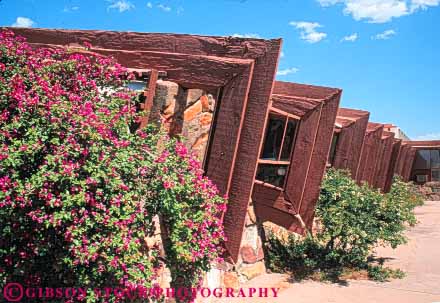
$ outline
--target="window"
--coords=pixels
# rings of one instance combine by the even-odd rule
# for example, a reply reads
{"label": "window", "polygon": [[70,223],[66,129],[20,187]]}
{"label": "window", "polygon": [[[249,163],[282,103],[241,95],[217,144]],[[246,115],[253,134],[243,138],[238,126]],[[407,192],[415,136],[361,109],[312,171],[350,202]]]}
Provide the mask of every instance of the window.
{"label": "window", "polygon": [[339,132],[335,132],[332,139],[331,147],[329,157],[329,163],[331,167],[332,165],[333,167],[336,154],[336,150],[339,139],[340,134]]}
{"label": "window", "polygon": [[278,187],[283,187],[289,166],[292,150],[294,145],[294,141],[298,124],[298,120],[286,115],[271,112],[269,118],[264,139],[263,147],[257,171],[256,179],[263,182],[271,184]]}
{"label": "window", "polygon": [[414,164],[414,169],[430,169],[430,158],[431,160],[430,150],[421,150],[417,151]]}
{"label": "window", "polygon": [[433,169],[432,172],[432,176],[431,181],[433,181],[440,182],[440,169]]}
{"label": "window", "polygon": [[413,169],[418,172],[423,171],[424,174],[426,174],[426,180],[419,180],[418,176],[416,176],[418,183],[423,183],[429,181],[428,177],[431,177],[431,181],[440,181],[440,150],[436,149],[431,150],[418,150],[416,154],[414,165]]}
{"label": "window", "polygon": [[428,176],[426,175],[416,175],[416,182],[419,183],[424,183],[428,181]]}
{"label": "window", "polygon": [[143,81],[136,80],[132,80],[128,82],[126,86],[127,86],[128,89],[135,91],[144,91],[146,88],[147,82]]}
{"label": "window", "polygon": [[440,150],[418,150],[416,154],[414,165],[414,169],[431,169],[440,168]]}
{"label": "window", "polygon": [[429,152],[431,152],[430,156],[431,162],[431,169],[440,168],[440,150],[432,150]]}

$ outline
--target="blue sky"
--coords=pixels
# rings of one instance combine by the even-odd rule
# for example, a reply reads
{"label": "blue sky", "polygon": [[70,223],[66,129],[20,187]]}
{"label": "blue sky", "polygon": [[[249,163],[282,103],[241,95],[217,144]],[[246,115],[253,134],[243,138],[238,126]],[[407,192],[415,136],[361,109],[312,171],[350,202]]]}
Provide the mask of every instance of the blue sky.
{"label": "blue sky", "polygon": [[399,126],[413,139],[440,139],[440,0],[304,0],[300,1],[278,0],[167,0],[56,0],[51,1],[33,0],[0,0],[0,26],[23,26],[48,28],[93,29],[151,32],[165,32],[216,35],[235,35],[266,38],[283,38],[283,52],[277,76],[280,80],[343,88],[342,106],[367,110],[371,112],[371,120],[384,123],[393,123]]}

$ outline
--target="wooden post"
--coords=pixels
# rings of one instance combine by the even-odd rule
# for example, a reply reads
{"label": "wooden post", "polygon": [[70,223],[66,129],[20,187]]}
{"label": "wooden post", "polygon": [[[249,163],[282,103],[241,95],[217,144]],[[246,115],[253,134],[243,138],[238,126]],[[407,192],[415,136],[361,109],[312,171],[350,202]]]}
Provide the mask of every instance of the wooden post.
{"label": "wooden post", "polygon": [[146,86],[144,91],[145,101],[142,109],[144,113],[144,115],[141,120],[140,127],[141,128],[143,128],[148,124],[150,115],[151,114],[151,110],[153,106],[153,101],[155,94],[156,89],[156,85],[158,78],[158,72],[156,69],[152,69],[150,75],[148,83]]}

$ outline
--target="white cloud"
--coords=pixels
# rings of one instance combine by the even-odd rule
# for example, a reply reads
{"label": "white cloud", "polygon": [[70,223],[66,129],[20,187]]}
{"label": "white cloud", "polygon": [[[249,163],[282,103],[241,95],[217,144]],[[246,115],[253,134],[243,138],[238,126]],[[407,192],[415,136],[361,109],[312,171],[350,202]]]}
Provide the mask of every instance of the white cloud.
{"label": "white cloud", "polygon": [[166,12],[170,12],[172,10],[171,7],[163,4],[158,4],[157,7],[162,10]]}
{"label": "white cloud", "polygon": [[424,141],[427,140],[440,140],[440,133],[430,133],[428,134],[419,136],[414,139],[416,140]]}
{"label": "white cloud", "polygon": [[357,33],[353,33],[353,34],[346,36],[341,39],[341,42],[347,41],[352,42],[356,41],[359,37]]}
{"label": "white cloud", "polygon": [[296,73],[300,70],[297,68],[285,68],[287,69],[278,70],[277,72],[277,76],[284,76],[290,74]]}
{"label": "white cloud", "polygon": [[440,0],[317,0],[321,6],[326,7],[338,4],[342,4],[344,7],[343,13],[347,15],[351,15],[356,21],[363,20],[372,23],[385,23],[390,21],[394,18],[398,18],[413,13],[419,9],[426,9],[431,6],[437,6],[440,4]]}
{"label": "white cloud", "polygon": [[285,57],[285,53],[282,51],[281,50],[280,57],[280,58],[284,58]]}
{"label": "white cloud", "polygon": [[146,7],[152,9],[153,7],[152,3],[150,2],[148,2],[146,6],[148,6]]}
{"label": "white cloud", "polygon": [[241,34],[236,33],[231,36],[233,37],[243,38],[247,38],[262,39],[260,38],[262,37],[257,34],[253,33]]}
{"label": "white cloud", "polygon": [[391,29],[389,30],[385,30],[384,32],[377,34],[374,36],[372,36],[372,39],[375,40],[387,40],[391,38],[392,36],[396,35],[396,31]]}
{"label": "white cloud", "polygon": [[290,22],[289,24],[299,30],[300,30],[300,33],[301,39],[306,41],[310,43],[316,43],[322,40],[327,37],[327,33],[317,31],[317,29],[322,27],[323,26],[316,22],[309,22],[301,21],[299,22]]}
{"label": "white cloud", "polygon": [[344,2],[340,0],[318,0],[318,2],[319,2],[321,6],[326,7],[337,4],[337,3]]}
{"label": "white cloud", "polygon": [[118,12],[122,12],[130,10],[134,8],[135,7],[130,1],[124,0],[120,0],[118,1],[112,1],[112,4],[108,6],[108,10],[112,9],[116,9],[120,11]]}
{"label": "white cloud", "polygon": [[35,25],[35,22],[29,18],[25,17],[17,17],[15,22],[10,26],[15,27],[20,27],[27,28],[31,27]]}
{"label": "white cloud", "polygon": [[346,6],[344,10],[344,14],[351,14],[355,20],[359,21],[360,20],[365,19],[369,22],[374,23],[384,23],[389,21],[393,18],[397,18],[405,15],[408,13],[408,9],[407,5],[405,1],[395,0],[350,0],[346,2]]}
{"label": "white cloud", "polygon": [[70,12],[76,11],[79,10],[79,6],[75,6],[69,7],[66,6],[63,10],[63,12],[67,13]]}
{"label": "white cloud", "polygon": [[412,0],[411,5],[411,12],[413,12],[419,9],[423,9],[424,10],[428,9],[429,6],[437,6],[440,4],[440,0]]}

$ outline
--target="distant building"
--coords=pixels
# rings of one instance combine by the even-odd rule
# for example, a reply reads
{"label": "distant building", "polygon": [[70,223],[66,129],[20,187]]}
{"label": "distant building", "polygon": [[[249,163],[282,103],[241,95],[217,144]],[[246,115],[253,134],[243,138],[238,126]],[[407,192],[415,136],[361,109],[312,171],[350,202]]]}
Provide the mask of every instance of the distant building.
{"label": "distant building", "polygon": [[395,134],[395,138],[398,139],[400,139],[404,141],[408,141],[412,140],[401,130],[401,128],[392,124],[384,124],[384,130],[387,131],[392,132]]}

